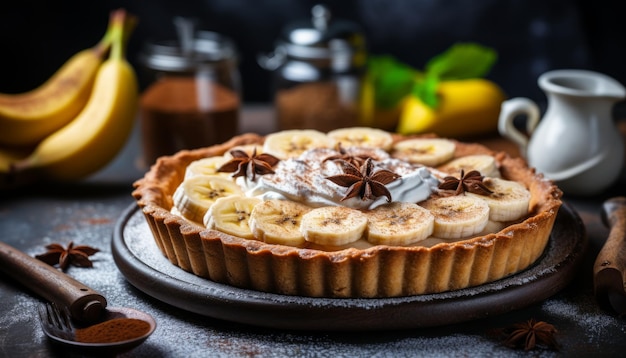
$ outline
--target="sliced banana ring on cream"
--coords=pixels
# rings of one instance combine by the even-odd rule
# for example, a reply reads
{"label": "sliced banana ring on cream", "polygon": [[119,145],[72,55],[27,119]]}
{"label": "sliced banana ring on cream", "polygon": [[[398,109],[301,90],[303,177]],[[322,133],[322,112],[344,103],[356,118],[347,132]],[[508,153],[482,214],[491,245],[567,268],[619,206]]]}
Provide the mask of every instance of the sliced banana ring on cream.
{"label": "sliced banana ring on cream", "polygon": [[390,133],[380,129],[364,127],[351,127],[347,128],[343,128],[330,131],[326,134],[344,147],[356,147],[379,148],[386,150],[391,149],[393,139]]}
{"label": "sliced banana ring on cream", "polygon": [[391,153],[392,157],[415,164],[420,164],[433,167],[444,163],[452,159],[454,155],[456,147],[455,143],[449,139],[431,138],[415,138],[398,142],[394,144]]}
{"label": "sliced banana ring on cream", "polygon": [[406,246],[421,241],[429,237],[433,233],[434,227],[434,217],[431,212],[413,203],[401,202],[393,202],[378,207],[366,213],[368,218],[367,233],[367,239],[371,244],[394,245]]}
{"label": "sliced banana ring on cream", "polygon": [[334,148],[335,141],[322,132],[315,130],[310,130],[285,130],[267,135],[263,147],[263,152],[270,154],[280,159],[296,158],[309,149],[318,148]]}
{"label": "sliced banana ring on cream", "polygon": [[358,210],[340,206],[327,206],[314,209],[305,214],[302,219],[300,230],[306,241],[321,245],[327,245],[336,246],[343,245],[357,241],[362,237],[367,226],[368,219],[364,213]]}
{"label": "sliced banana ring on cream", "polygon": [[204,217],[204,222],[207,228],[218,230],[231,235],[248,239],[255,238],[249,225],[249,220],[253,209],[257,204],[261,202],[261,199],[253,197],[248,197],[241,195],[231,195],[233,196],[224,197],[217,199],[209,209]]}
{"label": "sliced banana ring on cream", "polygon": [[249,225],[254,236],[259,240],[273,244],[281,244],[291,246],[299,246],[305,243],[305,239],[300,230],[301,221],[303,216],[312,209],[303,204],[286,200],[277,200],[273,199],[263,201],[255,206],[251,214]]}
{"label": "sliced banana ring on cream", "polygon": [[496,161],[494,157],[490,155],[484,155],[481,154],[477,155],[470,155],[454,159],[439,167],[438,170],[445,172],[451,175],[459,175],[462,169],[466,173],[475,170],[485,177],[500,177],[500,173]]}
{"label": "sliced banana ring on cream", "polygon": [[218,199],[226,196],[243,194],[242,189],[230,179],[219,176],[211,175],[198,175],[183,181],[175,191],[173,195],[173,200],[174,204],[180,213],[187,219],[202,224],[204,216],[213,203]]}
{"label": "sliced banana ring on cream", "polygon": [[431,198],[419,204],[434,215],[434,225],[433,236],[438,238],[449,239],[458,239],[468,237],[482,232],[486,225],[489,219],[489,207],[486,201],[476,197],[467,195]]}
{"label": "sliced banana ring on cream", "polygon": [[467,192],[467,195],[476,197],[486,201],[490,209],[490,220],[504,222],[516,220],[523,217],[528,214],[531,195],[524,185],[517,182],[498,178],[485,178],[482,183],[493,192],[491,195],[486,196]]}
{"label": "sliced banana ring on cream", "polygon": [[219,167],[226,163],[229,159],[223,156],[215,156],[201,159],[191,162],[187,167],[185,173],[185,179],[187,179],[199,175],[215,175],[228,177],[231,173],[220,173],[217,171]]}

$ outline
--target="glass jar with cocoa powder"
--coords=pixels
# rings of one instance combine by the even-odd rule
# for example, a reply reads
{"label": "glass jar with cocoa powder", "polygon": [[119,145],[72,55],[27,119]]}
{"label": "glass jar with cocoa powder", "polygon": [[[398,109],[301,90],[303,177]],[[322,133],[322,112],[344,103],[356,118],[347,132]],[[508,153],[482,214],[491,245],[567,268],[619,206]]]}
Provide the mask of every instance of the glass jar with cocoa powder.
{"label": "glass jar with cocoa powder", "polygon": [[238,126],[241,92],[235,47],[232,41],[223,35],[206,31],[194,32],[187,45],[183,46],[179,41],[154,42],[146,44],[141,60],[150,75],[150,84],[142,94],[140,106],[143,152],[145,163],[150,166],[160,156],[172,154],[183,149],[192,149],[225,142],[238,132]]}
{"label": "glass jar with cocoa powder", "polygon": [[330,11],[324,5],[313,6],[311,19],[293,22],[285,27],[272,54],[258,56],[260,66],[273,72],[274,100],[278,129],[315,129],[323,131],[358,125],[364,116],[364,78],[367,58],[365,39],[359,26],[352,22],[340,19],[331,19]]}

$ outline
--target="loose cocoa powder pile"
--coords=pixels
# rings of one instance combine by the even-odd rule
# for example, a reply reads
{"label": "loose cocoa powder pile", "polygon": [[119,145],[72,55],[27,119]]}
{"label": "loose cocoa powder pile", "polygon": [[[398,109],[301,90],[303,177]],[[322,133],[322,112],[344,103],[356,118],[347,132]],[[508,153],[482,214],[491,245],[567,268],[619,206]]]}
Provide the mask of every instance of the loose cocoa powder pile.
{"label": "loose cocoa powder pile", "polygon": [[75,336],[76,341],[86,343],[109,343],[125,341],[137,338],[146,334],[150,329],[150,324],[147,322],[139,319],[127,318],[115,318],[86,328],[76,329]]}

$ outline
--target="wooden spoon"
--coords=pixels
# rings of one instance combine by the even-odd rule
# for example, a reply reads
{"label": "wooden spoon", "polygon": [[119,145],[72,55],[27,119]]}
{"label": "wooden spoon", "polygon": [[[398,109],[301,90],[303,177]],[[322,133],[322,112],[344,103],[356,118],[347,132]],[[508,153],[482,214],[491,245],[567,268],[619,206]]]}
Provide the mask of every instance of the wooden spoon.
{"label": "wooden spoon", "polygon": [[101,314],[107,305],[106,297],[53,267],[41,261],[29,256],[6,243],[0,242],[0,271],[13,278],[40,296],[56,304],[60,307],[67,307],[72,318],[84,322],[93,322],[100,318]]}
{"label": "wooden spoon", "polygon": [[[92,354],[117,354],[130,350],[145,341],[155,331],[156,323],[150,314],[141,311],[123,307],[113,308],[106,308],[107,302],[104,296],[80,282],[51,266],[20,251],[6,243],[0,242],[0,271],[13,278],[40,296],[53,303],[59,308],[56,312],[67,312],[72,320],[60,319],[58,315],[53,320],[49,310],[45,313],[39,313],[45,334],[55,342],[73,347]],[[123,340],[111,342],[83,342],[76,339],[74,321],[79,324],[81,328],[85,328],[96,323],[100,323],[119,318],[126,318],[139,319],[147,323],[149,327],[143,334]]]}

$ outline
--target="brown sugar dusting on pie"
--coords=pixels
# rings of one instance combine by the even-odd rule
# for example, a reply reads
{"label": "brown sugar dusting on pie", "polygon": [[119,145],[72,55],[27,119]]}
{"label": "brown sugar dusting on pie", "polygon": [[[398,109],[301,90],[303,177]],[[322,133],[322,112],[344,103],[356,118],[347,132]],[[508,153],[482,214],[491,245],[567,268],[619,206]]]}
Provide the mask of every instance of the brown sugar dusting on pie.
{"label": "brown sugar dusting on pie", "polygon": [[[317,297],[354,298],[394,297],[444,292],[488,283],[526,269],[541,256],[546,246],[561,203],[561,192],[555,185],[527,166],[523,159],[510,157],[504,153],[495,153],[480,145],[447,140],[454,145],[453,156],[431,170],[440,183],[446,175],[460,175],[449,168],[457,158],[485,155],[495,159],[497,179],[485,178],[485,184],[492,189],[498,179],[520,183],[529,195],[525,216],[498,224],[491,232],[484,230],[458,238],[435,238],[432,233],[444,229],[435,214],[434,225],[419,234],[426,237],[406,244],[372,244],[363,239],[334,247],[308,239],[293,244],[281,241],[281,236],[263,241],[259,237],[245,238],[214,229],[206,222],[191,221],[175,209],[176,192],[185,179],[188,165],[201,159],[228,155],[232,148],[263,148],[266,138],[253,134],[244,134],[220,145],[189,151],[182,151],[172,156],[160,158],[143,178],[136,182],[133,194],[147,221],[159,249],[173,265],[206,279],[242,288],[281,294]],[[341,146],[321,141],[310,145],[324,147],[329,151],[335,150],[335,157],[321,163],[335,162],[338,168],[347,166],[350,142],[342,139]],[[474,198],[475,194],[433,189],[427,199]],[[392,156],[397,144],[424,137],[407,137],[391,134],[392,143],[381,144],[376,155],[383,149]],[[381,191],[380,183],[366,182],[374,175],[373,171],[347,181],[352,188],[357,179]],[[371,221],[376,209],[372,207],[350,209],[365,213]],[[349,188],[337,185],[338,200],[345,198]],[[390,206],[385,194],[376,199],[380,208]],[[411,175],[399,166],[392,169],[407,177]],[[252,234],[263,232],[260,218]],[[255,176],[271,181],[272,174],[261,174]],[[272,153],[286,165],[288,161],[278,153]],[[361,198],[356,191],[351,200],[358,202]],[[256,165],[248,165],[248,169],[265,165],[259,161]],[[250,163],[254,151],[249,151],[250,158],[241,161]],[[230,173],[220,173],[221,178],[230,178]],[[360,228],[365,238],[369,229]],[[364,160],[355,160],[357,169]],[[495,223],[491,218],[482,227]],[[392,181],[384,185],[391,187],[397,184]],[[325,238],[335,238],[332,234],[325,233]],[[309,209],[325,206],[317,203]],[[243,175],[236,180],[247,180]],[[232,195],[243,195],[243,190]]]}

